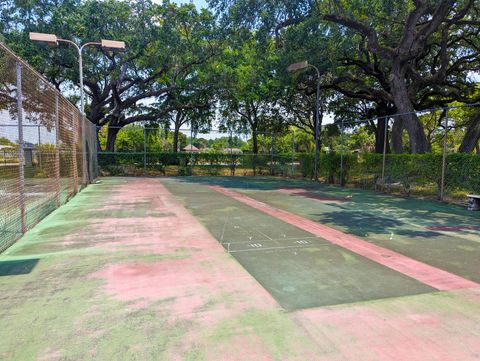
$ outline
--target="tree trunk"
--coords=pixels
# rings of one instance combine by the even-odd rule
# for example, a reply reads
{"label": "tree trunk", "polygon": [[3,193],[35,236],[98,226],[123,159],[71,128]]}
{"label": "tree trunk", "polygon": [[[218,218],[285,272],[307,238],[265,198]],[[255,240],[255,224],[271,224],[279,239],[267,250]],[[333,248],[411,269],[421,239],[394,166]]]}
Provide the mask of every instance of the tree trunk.
{"label": "tree trunk", "polygon": [[[407,130],[409,137],[410,151],[413,153],[426,153],[429,149],[428,144],[423,125],[419,120],[416,114],[412,103],[409,97],[408,90],[405,81],[405,72],[399,64],[394,63],[391,75],[391,91],[397,111],[401,114],[398,117],[402,124],[403,128]],[[397,151],[396,146],[394,151]]]}
{"label": "tree trunk", "polygon": [[175,122],[173,140],[173,152],[176,153],[178,152],[178,146],[179,134],[182,123],[182,113],[178,111],[177,112],[175,119]]}
{"label": "tree trunk", "polygon": [[256,130],[253,130],[252,134],[253,146],[253,152],[254,154],[258,154],[258,135]]}
{"label": "tree trunk", "polygon": [[252,169],[253,167],[253,175],[256,176],[257,174],[257,169],[256,165],[257,161],[256,155],[258,155],[258,141],[257,126],[255,122],[254,122],[252,123],[251,124],[252,130],[253,150],[254,155],[253,160]]}
{"label": "tree trunk", "polygon": [[179,132],[179,128],[176,127],[178,126],[175,126],[173,138],[173,152],[176,153],[178,152],[178,144]]}
{"label": "tree trunk", "polygon": [[478,145],[480,138],[480,111],[467,129],[461,144],[459,151],[463,153],[469,153],[473,152]]}
{"label": "tree trunk", "polygon": [[392,128],[391,137],[391,145],[395,153],[399,154],[403,153],[403,124],[402,119],[398,118],[395,118],[394,121]]}
{"label": "tree trunk", "polygon": [[116,138],[121,128],[119,126],[109,125],[108,130],[107,138],[106,151],[110,152],[114,152],[115,150],[115,144]]}

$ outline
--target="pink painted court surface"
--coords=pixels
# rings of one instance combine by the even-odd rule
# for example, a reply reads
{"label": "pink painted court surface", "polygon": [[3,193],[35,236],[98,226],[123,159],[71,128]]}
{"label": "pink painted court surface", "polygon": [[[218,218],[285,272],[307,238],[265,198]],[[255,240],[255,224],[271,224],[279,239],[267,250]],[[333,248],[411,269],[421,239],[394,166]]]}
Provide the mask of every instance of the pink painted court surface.
{"label": "pink painted court surface", "polygon": [[[246,178],[240,181],[228,178],[211,179],[181,178],[166,179],[140,178],[106,178],[84,190],[70,202],[53,213],[0,256],[0,360],[383,360],[480,360],[480,244],[479,217],[455,207],[395,199],[367,192],[336,189],[306,183]],[[381,209],[381,214],[373,215],[370,208]]]}

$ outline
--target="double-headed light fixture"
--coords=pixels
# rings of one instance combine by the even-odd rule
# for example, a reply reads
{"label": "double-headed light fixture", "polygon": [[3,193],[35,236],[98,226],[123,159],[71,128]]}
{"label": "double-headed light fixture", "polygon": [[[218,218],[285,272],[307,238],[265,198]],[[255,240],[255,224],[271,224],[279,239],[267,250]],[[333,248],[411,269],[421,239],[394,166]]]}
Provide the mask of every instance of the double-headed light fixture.
{"label": "double-headed light fixture", "polygon": [[85,104],[84,95],[83,72],[83,61],[82,54],[84,49],[89,46],[100,46],[106,50],[125,50],[125,44],[123,41],[105,40],[103,39],[99,42],[88,42],[79,46],[74,41],[59,38],[53,34],[30,32],[29,37],[31,41],[34,41],[46,43],[52,46],[58,46],[59,43],[66,43],[72,45],[77,50],[78,56],[79,72],[80,94],[80,108],[82,115],[82,137],[84,154],[83,159],[83,182],[86,183],[86,139],[84,117],[85,119]]}

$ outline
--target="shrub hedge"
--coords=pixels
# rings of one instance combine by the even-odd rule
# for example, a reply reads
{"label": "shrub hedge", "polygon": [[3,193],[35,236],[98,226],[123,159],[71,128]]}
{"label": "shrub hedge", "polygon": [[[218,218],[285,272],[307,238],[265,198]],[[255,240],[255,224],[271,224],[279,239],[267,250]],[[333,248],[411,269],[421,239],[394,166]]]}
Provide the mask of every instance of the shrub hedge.
{"label": "shrub hedge", "polygon": [[[295,164],[296,172],[292,175],[292,161],[291,154],[274,155],[273,160],[271,155],[210,153],[146,153],[146,165],[147,171],[157,171],[164,174],[167,168],[176,168],[176,175],[217,175],[221,174],[240,175],[247,174],[291,176],[295,175],[307,178],[313,178],[314,154],[295,154]],[[389,183],[400,183],[406,187],[429,187],[438,193],[441,181],[442,156],[438,154],[389,154],[386,158],[385,176]],[[343,183],[371,185],[382,175],[382,154],[347,154],[343,156],[343,174],[340,167],[342,155],[335,153],[321,153],[319,160],[319,176],[324,182],[340,184],[343,176]],[[457,190],[480,193],[480,156],[473,154],[456,153],[447,155],[445,182],[446,190]],[[143,171],[144,165],[144,153],[129,153],[101,152],[98,159],[101,170],[112,175],[123,175]]]}

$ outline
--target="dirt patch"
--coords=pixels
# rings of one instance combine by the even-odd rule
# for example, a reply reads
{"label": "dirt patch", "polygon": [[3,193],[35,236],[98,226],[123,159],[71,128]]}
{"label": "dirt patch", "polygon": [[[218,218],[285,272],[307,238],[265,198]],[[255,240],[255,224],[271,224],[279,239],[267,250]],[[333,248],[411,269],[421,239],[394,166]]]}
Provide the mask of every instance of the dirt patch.
{"label": "dirt patch", "polygon": [[102,278],[106,281],[105,289],[107,293],[122,301],[132,302],[133,307],[146,307],[157,301],[166,301],[174,299],[173,305],[175,314],[191,313],[205,302],[201,294],[208,294],[208,292],[193,292],[196,290],[210,288],[215,280],[192,259],[183,259],[179,260],[166,260],[154,263],[113,264],[89,277]]}

